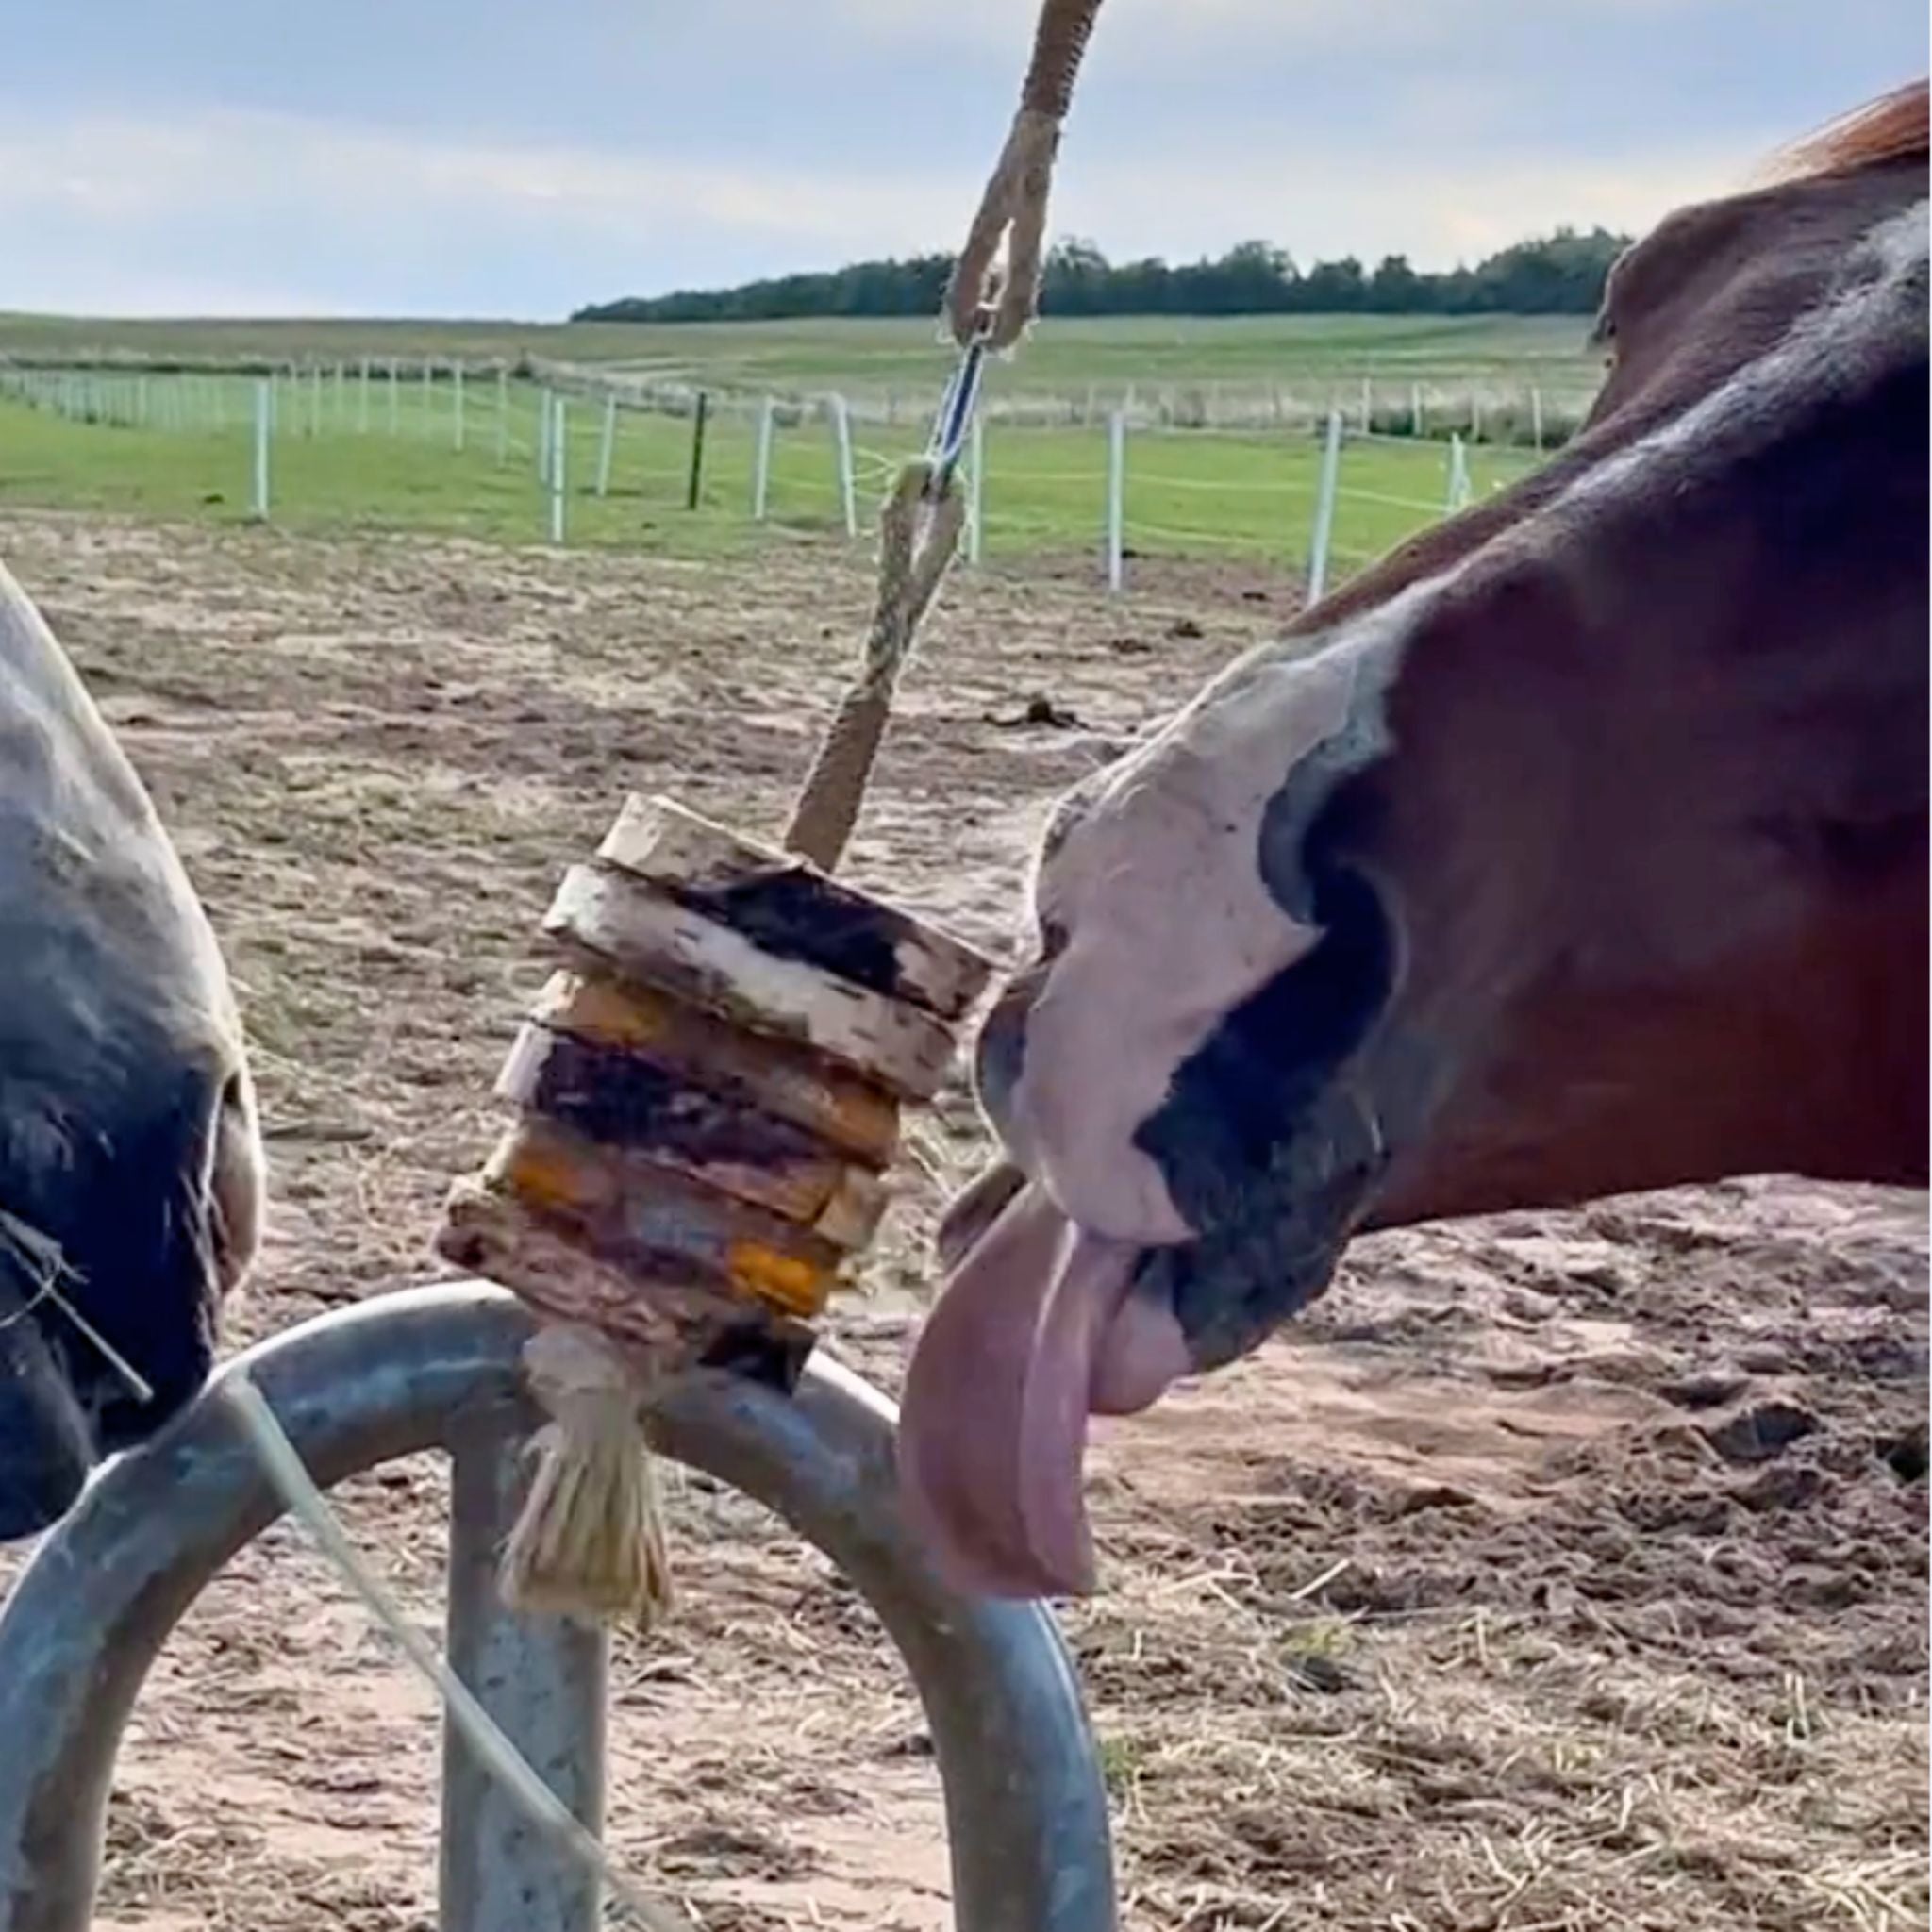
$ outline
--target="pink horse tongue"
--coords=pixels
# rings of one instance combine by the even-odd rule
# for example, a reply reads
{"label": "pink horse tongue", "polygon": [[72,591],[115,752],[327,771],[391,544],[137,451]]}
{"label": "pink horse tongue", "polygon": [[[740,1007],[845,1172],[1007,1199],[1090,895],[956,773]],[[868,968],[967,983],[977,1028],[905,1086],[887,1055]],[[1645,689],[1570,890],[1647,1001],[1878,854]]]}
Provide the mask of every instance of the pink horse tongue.
{"label": "pink horse tongue", "polygon": [[953,1273],[915,1347],[902,1399],[898,1452],[901,1486],[910,1522],[930,1544],[940,1567],[958,1587],[1003,1597],[1082,1593],[1092,1588],[1094,1556],[1081,1491],[1088,1415],[1096,1407],[1118,1412],[1145,1407],[1187,1366],[1178,1325],[1132,1303],[1127,1293],[1138,1249],[1075,1228],[1034,1182],[1023,1187]]}

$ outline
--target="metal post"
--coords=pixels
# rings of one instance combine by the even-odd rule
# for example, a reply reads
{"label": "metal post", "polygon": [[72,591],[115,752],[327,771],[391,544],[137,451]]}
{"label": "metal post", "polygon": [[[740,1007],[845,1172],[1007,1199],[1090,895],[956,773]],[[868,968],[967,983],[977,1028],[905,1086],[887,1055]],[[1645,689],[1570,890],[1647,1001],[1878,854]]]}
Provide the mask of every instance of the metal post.
{"label": "metal post", "polygon": [[1319,480],[1307,582],[1307,604],[1316,604],[1325,591],[1335,508],[1339,486],[1339,469],[1342,438],[1342,421],[1338,411],[1329,412]]}
{"label": "metal post", "polygon": [[833,425],[838,484],[843,525],[848,539],[857,538],[858,525],[849,409],[844,396],[836,393],[829,398]]}
{"label": "metal post", "polygon": [[266,521],[269,515],[270,498],[270,451],[273,390],[272,378],[258,379],[254,428],[254,459],[252,513],[258,520]]}
{"label": "metal post", "polygon": [[755,522],[763,522],[767,517],[771,462],[775,418],[775,406],[773,398],[768,395],[761,399],[755,441],[751,513]]}
{"label": "metal post", "polygon": [[607,396],[604,408],[594,492],[601,498],[608,496],[614,457],[618,422],[618,404],[614,393]]}
{"label": "metal post", "polygon": [[[606,1762],[605,1722],[608,1644],[603,1635],[563,1619],[521,1619],[504,1609],[498,1587],[498,1558],[518,1513],[523,1489],[515,1448],[500,1414],[472,1419],[453,1442],[446,1649],[449,1663],[545,1783],[593,1834],[601,1832]],[[448,1721],[444,1724],[439,1924],[449,1932],[593,1932],[602,1921],[597,1877],[536,1830]]]}
{"label": "metal post", "polygon": [[1121,591],[1124,585],[1124,548],[1125,451],[1125,414],[1121,409],[1111,413],[1108,424],[1108,460],[1107,488],[1105,559],[1108,588],[1112,593]]}
{"label": "metal post", "polygon": [[[956,1924],[965,1932],[1114,1932],[1107,1800],[1068,1656],[1043,1606],[955,1595],[899,1515],[891,1406],[841,1365],[818,1357],[790,1396],[741,1376],[711,1373],[682,1377],[652,1410],[653,1443],[767,1506],[848,1575],[900,1651],[923,1705],[945,1802]],[[219,1394],[211,1391],[176,1418],[152,1450],[120,1457],[32,1556],[0,1619],[0,1932],[85,1932],[92,1921],[108,1801],[122,1737],[151,1666],[201,1590],[278,1515],[278,1502]],[[472,1463],[493,1419],[502,1461],[538,1419],[525,1408],[518,1366],[531,1321],[510,1295],[472,1282],[387,1292],[294,1327],[250,1350],[241,1360],[320,1485],[441,1446],[456,1450],[458,1492],[483,1481]],[[587,1800],[595,1766],[544,1762],[587,1693],[590,1670],[552,1624],[534,1620],[511,1635],[486,1606],[473,1605],[450,1641],[480,1695],[495,1672],[527,1674],[541,1699],[508,1682],[493,1711],[560,1781]],[[548,1870],[477,1817],[470,1844],[445,1859],[444,1927],[589,1932],[583,1922],[543,1915]],[[496,1496],[480,1503],[455,1537],[458,1588],[466,1590]],[[492,1888],[479,1919],[460,1916],[461,1886],[474,1874]]]}
{"label": "metal post", "polygon": [[686,505],[687,510],[694,512],[699,508],[702,491],[702,478],[708,404],[708,393],[700,390],[695,400]]}
{"label": "metal post", "polygon": [[552,429],[550,443],[550,541],[560,547],[566,539],[567,403],[561,393],[551,397]]}
{"label": "metal post", "polygon": [[978,565],[983,558],[984,437],[984,416],[975,412],[970,429],[968,469],[968,495],[966,527],[967,562],[971,565]]}
{"label": "metal post", "polygon": [[455,451],[461,453],[465,445],[465,400],[463,364],[459,361],[452,362],[451,373],[453,410],[453,438]]}

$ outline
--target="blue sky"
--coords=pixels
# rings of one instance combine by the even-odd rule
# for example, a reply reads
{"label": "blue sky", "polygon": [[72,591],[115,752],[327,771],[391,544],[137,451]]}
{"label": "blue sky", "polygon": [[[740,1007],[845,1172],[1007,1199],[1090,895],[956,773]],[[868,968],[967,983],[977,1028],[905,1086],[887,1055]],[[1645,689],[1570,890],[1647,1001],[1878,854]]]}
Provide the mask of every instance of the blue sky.
{"label": "blue sky", "polygon": [[[247,0],[5,0],[0,36],[0,307],[119,313],[366,313],[554,317],[581,302],[955,244],[1010,117],[1033,0],[339,0],[310,7]],[[1301,257],[1404,251],[1427,267],[1470,258],[1559,220],[1640,229],[1672,206],[1736,180],[1766,149],[1926,67],[1927,9],[1916,0],[1107,0],[1063,152],[1054,228],[1094,238],[1110,254],[1188,257],[1261,235]]]}

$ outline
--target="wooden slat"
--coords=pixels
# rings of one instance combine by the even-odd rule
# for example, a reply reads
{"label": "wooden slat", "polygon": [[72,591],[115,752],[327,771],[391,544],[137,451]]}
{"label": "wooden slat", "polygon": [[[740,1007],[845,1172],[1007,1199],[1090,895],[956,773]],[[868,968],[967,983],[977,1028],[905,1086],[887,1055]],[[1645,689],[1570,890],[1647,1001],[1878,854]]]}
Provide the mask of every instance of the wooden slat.
{"label": "wooden slat", "polygon": [[608,977],[564,970],[551,975],[530,1011],[534,1023],[605,1047],[641,1056],[671,1074],[791,1123],[861,1163],[882,1170],[891,1164],[899,1144],[900,1103],[884,1090],[801,1045],[744,1032],[661,991]]}
{"label": "wooden slat", "polygon": [[781,1217],[730,1197],[665,1167],[591,1143],[541,1118],[525,1117],[499,1143],[482,1173],[485,1186],[511,1195],[578,1236],[591,1252],[623,1271],[646,1300],[661,1287],[687,1288],[761,1300],[791,1314],[811,1315],[824,1307],[843,1258],[843,1251],[832,1242]]}
{"label": "wooden slat", "polygon": [[646,1295],[625,1269],[585,1249],[576,1231],[473,1175],[453,1184],[434,1243],[439,1253],[455,1266],[508,1289],[549,1320],[587,1324],[629,1350],[655,1374],[665,1374],[698,1358],[720,1328],[741,1318],[747,1306],[739,1298],[699,1289],[662,1287]]}
{"label": "wooden slat", "polygon": [[547,938],[590,952],[622,975],[674,991],[739,1026],[802,1043],[857,1069],[900,1095],[924,1100],[936,1091],[950,1065],[955,1041],[948,1026],[922,1008],[862,989],[806,961],[777,958],[718,921],[677,903],[625,872],[600,862],[570,868],[543,922]]}
{"label": "wooden slat", "polygon": [[631,795],[599,850],[598,858],[660,887],[679,902],[718,920],[769,953],[808,962],[872,992],[922,1006],[945,1021],[958,1021],[970,1008],[996,971],[993,959],[906,911],[841,884],[795,856],[754,843],[667,799]]}
{"label": "wooden slat", "polygon": [[[638,1054],[590,1042],[531,1023],[522,1029],[496,1084],[499,1096],[631,1160],[665,1167],[725,1194],[774,1212],[850,1251],[871,1240],[888,1199],[879,1174],[851,1162],[801,1127],[735,1098],[708,1090]],[[638,1174],[638,1186],[652,1185],[648,1172]]]}

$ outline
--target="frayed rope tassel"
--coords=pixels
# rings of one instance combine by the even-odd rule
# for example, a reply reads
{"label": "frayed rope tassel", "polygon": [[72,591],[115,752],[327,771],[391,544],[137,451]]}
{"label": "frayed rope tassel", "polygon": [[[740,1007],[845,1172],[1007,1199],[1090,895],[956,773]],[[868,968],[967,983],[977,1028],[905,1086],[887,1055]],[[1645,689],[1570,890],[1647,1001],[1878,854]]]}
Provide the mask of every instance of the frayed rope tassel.
{"label": "frayed rope tassel", "polygon": [[647,1633],[672,1609],[673,1587],[656,1464],[641,1422],[648,1387],[630,1362],[594,1330],[573,1324],[541,1328],[524,1347],[526,1384],[549,1419],[527,1445],[534,1471],[522,1511],[504,1550],[501,1578],[504,1598],[516,1610],[631,1624]]}

